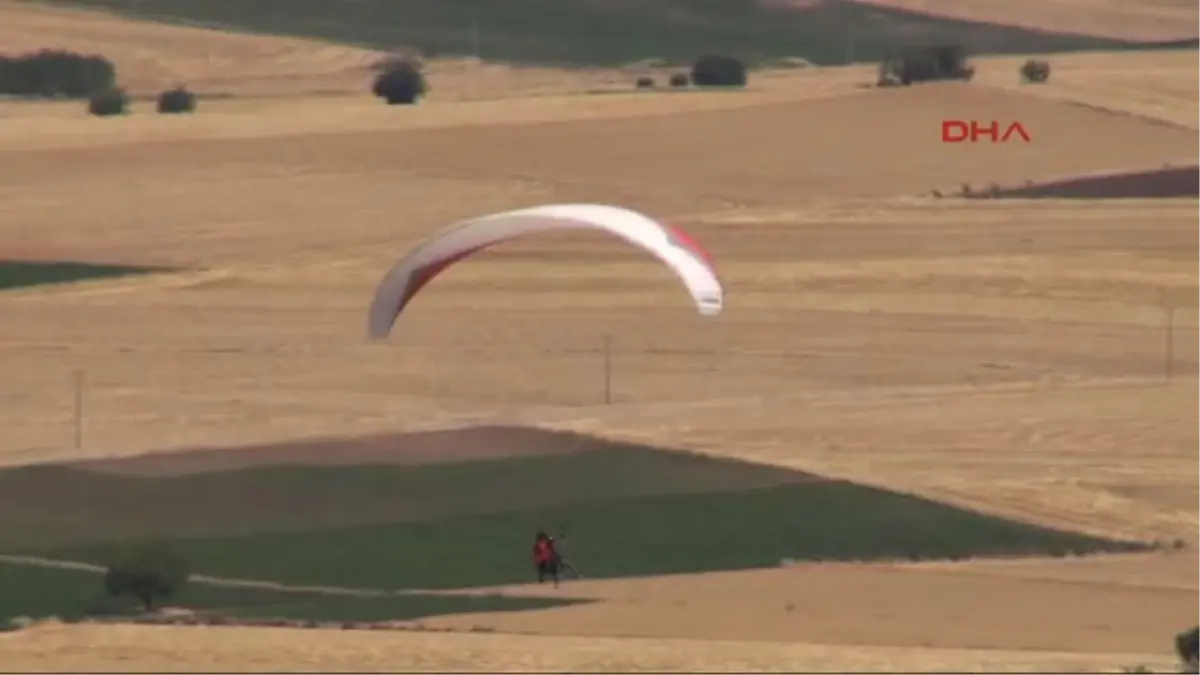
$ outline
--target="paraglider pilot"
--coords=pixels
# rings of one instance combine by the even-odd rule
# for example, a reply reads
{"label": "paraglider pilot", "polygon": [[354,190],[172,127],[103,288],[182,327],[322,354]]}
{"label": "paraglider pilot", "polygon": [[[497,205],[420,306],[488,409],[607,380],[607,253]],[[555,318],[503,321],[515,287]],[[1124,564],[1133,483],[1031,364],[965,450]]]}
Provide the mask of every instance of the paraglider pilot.
{"label": "paraglider pilot", "polygon": [[533,560],[537,575],[538,584],[543,583],[547,577],[551,578],[556,588],[559,581],[560,558],[556,548],[554,538],[539,530],[536,534],[533,550]]}

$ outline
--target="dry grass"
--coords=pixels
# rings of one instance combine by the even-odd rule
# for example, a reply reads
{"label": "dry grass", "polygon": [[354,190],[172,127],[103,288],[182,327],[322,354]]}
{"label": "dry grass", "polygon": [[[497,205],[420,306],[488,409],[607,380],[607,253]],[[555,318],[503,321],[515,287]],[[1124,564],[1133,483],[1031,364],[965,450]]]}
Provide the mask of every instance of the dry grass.
{"label": "dry grass", "polygon": [[399,672],[849,672],[1119,672],[1115,664],[1146,663],[1166,669],[1171,659],[1145,654],[1044,652],[886,647],[866,649],[857,646],[790,644],[733,641],[405,632],[299,632],[285,629],[189,628],[146,626],[66,626],[51,624],[0,638],[6,667],[36,672],[52,669],[98,672],[160,672],[164,671],[247,672]]}
{"label": "dry grass", "polygon": [[1019,92],[1025,95],[1070,103],[1110,114],[1127,115],[1161,121],[1181,127],[1195,129],[1200,118],[1200,84],[1194,76],[1197,70],[1197,52],[1192,50],[1162,52],[1122,53],[1093,53],[1047,56],[1053,68],[1049,84],[1036,86],[1022,85],[1017,71],[1025,57],[979,59],[975,83]]}
{"label": "dry grass", "polygon": [[[1097,650],[1149,654],[1163,649],[1164,639],[1195,619],[1195,555],[1181,554],[1090,559],[928,564],[806,564],[781,569],[689,575],[664,578],[571,582],[567,591],[521,586],[485,590],[541,596],[561,594],[604,601],[528,612],[452,616],[422,620],[424,626],[462,630],[481,627],[506,633],[558,635],[638,636],[659,639],[701,639],[907,647],[939,646],[978,649],[1087,652]],[[981,598],[986,598],[987,612],[980,612]],[[1141,576],[1121,576],[1134,568]],[[920,621],[904,621],[919,611]]]}
{"label": "dry grass", "polygon": [[[1146,167],[1195,158],[1196,132],[1055,102],[1056,96],[1196,126],[1196,59],[1163,54],[1063,57],[1053,80],[1033,98],[1003,91],[1016,66],[985,64],[976,84],[865,93],[854,86],[872,77],[862,68],[770,76],[746,95],[539,97],[437,103],[396,114],[359,97],[215,102],[194,119],[87,120],[73,108],[10,106],[0,133],[0,242],[6,256],[75,257],[203,267],[183,274],[7,293],[0,297],[1,464],[326,435],[400,431],[490,420],[544,424],[761,460],[899,488],[1038,521],[1102,533],[1195,540],[1197,521],[1197,240],[1195,200],[963,203],[912,198],[935,186],[1016,182],[1084,171]],[[714,585],[752,605],[794,578],[797,612],[824,587],[809,574],[845,574],[823,642],[867,642],[865,625],[905,632],[902,648],[443,634],[302,634],[214,629],[49,627],[0,639],[0,661],[13,668],[180,669],[646,669],[1090,670],[1149,660],[1182,612],[1173,597],[1129,580],[1175,574],[1179,559],[1150,557],[1114,569],[1055,570],[1051,576],[935,568],[768,572]],[[671,217],[694,231],[717,255],[729,294],[728,312],[715,321],[694,317],[675,282],[656,265],[603,238],[544,238],[510,245],[449,273],[425,291],[387,345],[364,344],[363,317],[372,286],[391,258],[439,225],[480,212],[553,200],[613,201]],[[937,122],[948,116],[1025,120],[1037,142],[1030,146],[942,147]],[[693,637],[738,633],[720,612],[686,611],[671,603],[699,592],[695,582],[660,580],[662,597],[639,608],[641,617],[690,615]],[[615,601],[555,625],[555,632],[610,634],[631,609]],[[1104,619],[1064,613],[1058,626],[1032,622],[1019,602],[1057,597]],[[87,371],[85,447],[71,448],[71,369]],[[869,603],[845,598],[857,583],[897,602],[895,616],[866,616]],[[614,405],[602,406],[601,338],[614,335]],[[781,612],[767,632],[792,639],[823,616]],[[1176,306],[1172,381],[1163,374],[1166,305]],[[637,586],[588,587],[619,597]],[[235,48],[200,41],[194,53]],[[903,600],[925,586],[929,604]],[[983,625],[999,632],[981,644]]]}

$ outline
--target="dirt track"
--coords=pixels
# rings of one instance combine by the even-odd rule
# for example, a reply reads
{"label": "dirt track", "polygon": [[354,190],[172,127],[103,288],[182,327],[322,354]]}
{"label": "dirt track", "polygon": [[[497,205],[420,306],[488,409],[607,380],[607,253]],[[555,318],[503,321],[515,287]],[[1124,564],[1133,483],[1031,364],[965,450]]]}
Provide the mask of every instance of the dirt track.
{"label": "dirt track", "polygon": [[[315,98],[293,107],[270,101],[216,102],[183,124],[137,115],[101,127],[62,105],[15,109],[0,131],[0,246],[25,254],[194,265],[202,271],[13,293],[0,297],[0,366],[10,387],[0,394],[0,463],[7,464],[346,434],[385,433],[483,421],[535,423],[766,461],[912,491],[1037,521],[1097,532],[1194,540],[1197,526],[1196,200],[968,203],[917,199],[933,187],[1028,181],[1104,169],[1138,169],[1195,159],[1196,132],[1143,122],[1139,116],[1197,125],[1195,53],[1057,58],[1054,85],[1014,93],[1011,59],[984,64],[972,86],[863,93],[868,68],[771,76],[747,96],[554,97],[438,103],[398,116],[360,98]],[[639,606],[621,605],[638,586],[587,586],[613,602],[567,613],[493,618],[510,626],[577,636],[357,635],[152,628],[49,627],[0,638],[4,663],[124,668],[132,640],[140,645],[137,667],[374,669],[478,667],[564,669],[1110,669],[1131,661],[1163,664],[1175,624],[1195,620],[1194,551],[1189,556],[1053,569],[1054,583],[1009,571],[783,570],[727,579],[660,579]],[[431,285],[392,345],[362,345],[362,309],[387,260],[433,228],[457,217],[534,202],[578,199],[621,202],[669,217],[694,231],[720,257],[730,308],[718,323],[693,318],[667,274],[609,241],[549,238],[482,257]],[[737,617],[679,607],[681,597],[708,609],[736,594],[750,608],[776,599],[783,579],[796,579],[798,608],[827,574],[840,575],[819,638],[785,611],[754,617],[771,636],[849,646],[720,643]],[[942,148],[932,140],[947,113],[1031,118],[1046,141],[1026,148]],[[904,619],[874,616],[875,629],[902,626],[906,635],[866,647],[864,586],[904,609]],[[71,449],[71,369],[87,371],[85,446]],[[602,336],[614,334],[614,406],[599,406]],[[1167,306],[1175,306],[1171,381],[1166,380],[1163,330]],[[641,639],[608,636],[632,613],[646,619]],[[438,89],[477,98],[466,71]],[[1037,601],[1064,611],[1032,622],[1024,603]],[[921,588],[946,590],[936,605],[918,606]],[[667,622],[695,641],[657,640]],[[1162,577],[1169,591],[1145,588],[1144,580]],[[527,86],[546,94],[545,78]]]}
{"label": "dirt track", "polygon": [[[390,591],[379,589],[351,588],[324,586],[302,586],[282,584],[270,581],[216,577],[205,575],[190,575],[189,583],[213,586],[267,590],[279,592],[332,595],[365,598],[380,597],[388,595]],[[75,561],[53,559],[36,556],[0,554],[0,564],[19,565],[76,571],[93,574],[102,574],[108,569],[100,565]]]}

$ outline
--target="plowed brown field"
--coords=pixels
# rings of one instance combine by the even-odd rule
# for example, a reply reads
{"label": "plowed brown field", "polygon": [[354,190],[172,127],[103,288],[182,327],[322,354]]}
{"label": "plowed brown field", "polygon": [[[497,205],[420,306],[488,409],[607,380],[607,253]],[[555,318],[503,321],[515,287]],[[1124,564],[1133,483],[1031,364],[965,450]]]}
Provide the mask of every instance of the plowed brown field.
{"label": "plowed brown field", "polygon": [[[2,105],[0,117],[0,257],[87,259],[187,266],[184,273],[24,290],[0,295],[0,463],[7,465],[326,436],[433,429],[483,421],[536,424],[770,462],[905,490],[1043,523],[1139,538],[1197,540],[1197,200],[964,201],[924,197],[930,190],[1196,163],[1197,63],[1193,53],[1062,56],[1045,88],[1016,91],[1013,60],[984,61],[974,84],[863,91],[870,69],[823,69],[765,76],[746,94],[578,96],[564,76],[448,64],[435,101],[411,110],[389,110],[357,95],[209,102],[194,119],[85,119],[75,104]],[[573,590],[608,602],[508,616],[446,618],[426,623],[538,634],[348,633],[50,625],[0,638],[0,663],[16,669],[499,670],[1087,670],[1170,663],[1170,633],[1196,621],[1196,553],[1182,552],[1087,561],[817,566],[725,575],[581,584]],[[675,220],[712,248],[727,286],[728,311],[715,321],[695,317],[670,276],[646,259],[602,238],[548,236],[481,255],[430,285],[386,345],[364,344],[364,312],[374,283],[393,257],[443,223],[495,209],[567,200],[617,202]],[[147,59],[145,86],[208,68],[213,53],[266,70],[227,84],[230,92],[359,87],[364,53],[279,40],[146,26],[2,3],[0,26],[59,31],[106,50],[156,36],[185,44],[178,61]],[[1030,145],[942,146],[938,126],[945,117],[1021,119],[1035,138]],[[72,376],[84,372],[84,445],[74,449]],[[288,79],[315,69],[284,49],[326,63],[335,85]],[[601,344],[611,336],[614,403],[604,406]]]}

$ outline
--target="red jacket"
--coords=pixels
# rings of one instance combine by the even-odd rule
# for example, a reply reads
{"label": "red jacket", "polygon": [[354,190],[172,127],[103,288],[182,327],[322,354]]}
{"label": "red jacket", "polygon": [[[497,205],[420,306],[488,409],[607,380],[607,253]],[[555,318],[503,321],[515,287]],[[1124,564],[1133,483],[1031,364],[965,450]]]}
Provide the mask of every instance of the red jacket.
{"label": "red jacket", "polygon": [[549,562],[553,559],[554,553],[554,546],[552,540],[548,539],[540,539],[535,544],[533,551],[534,565],[541,565]]}

